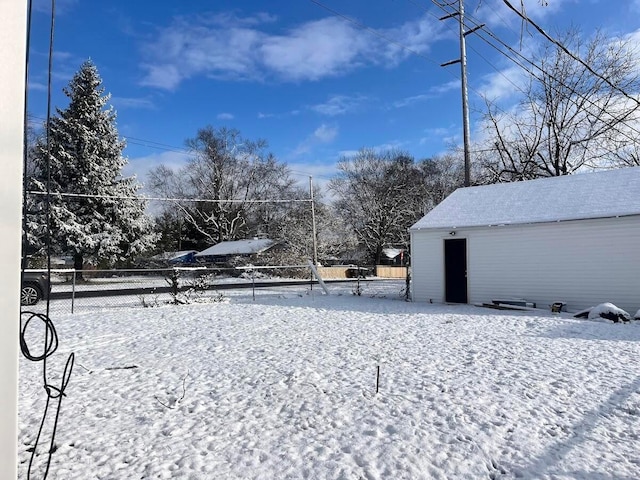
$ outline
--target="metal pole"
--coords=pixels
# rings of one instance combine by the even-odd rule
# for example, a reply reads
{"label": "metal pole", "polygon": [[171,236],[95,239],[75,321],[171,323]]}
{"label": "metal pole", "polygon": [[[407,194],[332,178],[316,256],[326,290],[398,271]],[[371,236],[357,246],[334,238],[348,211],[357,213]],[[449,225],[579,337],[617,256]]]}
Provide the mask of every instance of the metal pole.
{"label": "metal pole", "polygon": [[74,268],[73,272],[72,283],[72,289],[71,308],[71,312],[73,315],[74,311],[75,291],[76,285],[76,271]]}
{"label": "metal pole", "polygon": [[459,0],[459,23],[461,66],[461,81],[462,101],[464,157],[464,186],[467,187],[470,185],[470,154],[469,150],[470,136],[468,100],[467,77],[466,47],[465,38],[464,13],[464,5],[463,0]]}
{"label": "metal pole", "polygon": [[316,228],[315,213],[314,198],[313,189],[312,176],[309,176],[310,194],[311,207],[312,219],[312,224],[313,246],[313,261],[314,265],[318,265],[317,250],[317,241]]}

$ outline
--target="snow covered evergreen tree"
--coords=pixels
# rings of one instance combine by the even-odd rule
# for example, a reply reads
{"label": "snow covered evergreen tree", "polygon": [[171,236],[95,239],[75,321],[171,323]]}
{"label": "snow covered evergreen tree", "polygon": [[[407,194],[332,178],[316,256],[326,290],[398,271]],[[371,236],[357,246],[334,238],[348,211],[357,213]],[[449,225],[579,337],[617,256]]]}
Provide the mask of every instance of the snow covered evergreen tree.
{"label": "snow covered evergreen tree", "polygon": [[[30,190],[46,193],[49,178],[51,247],[54,253],[73,255],[75,268],[81,270],[86,259],[109,265],[126,260],[153,246],[156,237],[151,228],[151,223],[145,213],[146,203],[136,195],[141,186],[134,177],[122,177],[122,170],[128,161],[121,155],[126,144],[119,138],[116,126],[116,115],[112,107],[106,107],[111,95],[103,95],[102,80],[95,65],[89,60],[84,63],[63,92],[71,99],[66,109],[58,109],[50,122],[48,150],[45,135],[38,140],[34,149],[35,173],[31,180]],[[46,197],[42,195],[33,196],[41,206],[38,210],[37,221],[29,222],[28,238],[43,240],[46,230]],[[47,150],[51,153],[47,162]]]}

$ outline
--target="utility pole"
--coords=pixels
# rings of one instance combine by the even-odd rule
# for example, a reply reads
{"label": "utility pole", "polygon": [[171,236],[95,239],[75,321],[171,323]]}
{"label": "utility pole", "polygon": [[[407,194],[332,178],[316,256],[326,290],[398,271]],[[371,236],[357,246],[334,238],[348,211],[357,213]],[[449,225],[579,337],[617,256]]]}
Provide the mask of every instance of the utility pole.
{"label": "utility pole", "polygon": [[462,100],[463,134],[464,162],[464,187],[470,186],[470,136],[469,115],[468,100],[467,77],[466,46],[466,35],[470,34],[484,26],[484,24],[478,26],[468,31],[465,31],[464,16],[464,5],[463,0],[458,0],[458,11],[441,18],[443,20],[457,16],[459,21],[460,58],[443,64],[441,66],[448,66],[459,62],[461,66],[461,92]]}
{"label": "utility pole", "polygon": [[313,189],[312,176],[309,176],[310,193],[310,197],[312,220],[312,224],[313,246],[313,261],[314,265],[318,266],[317,249],[317,241],[316,228],[315,213],[314,198]]}

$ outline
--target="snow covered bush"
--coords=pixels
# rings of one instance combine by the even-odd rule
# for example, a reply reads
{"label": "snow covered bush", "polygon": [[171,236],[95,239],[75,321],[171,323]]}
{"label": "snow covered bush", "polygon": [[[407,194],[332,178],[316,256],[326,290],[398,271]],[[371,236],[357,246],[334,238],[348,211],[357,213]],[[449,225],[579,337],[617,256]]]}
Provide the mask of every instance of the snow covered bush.
{"label": "snow covered bush", "polygon": [[589,311],[588,318],[591,319],[597,319],[601,318],[609,320],[615,323],[622,322],[628,322],[631,320],[631,316],[625,311],[621,309],[610,303],[604,303],[594,307]]}
{"label": "snow covered bush", "polygon": [[218,292],[213,296],[204,296],[208,292],[215,277],[213,274],[197,274],[194,276],[185,278],[180,270],[174,269],[165,279],[169,285],[171,298],[169,303],[178,305],[205,302],[222,302],[225,298],[222,294]]}

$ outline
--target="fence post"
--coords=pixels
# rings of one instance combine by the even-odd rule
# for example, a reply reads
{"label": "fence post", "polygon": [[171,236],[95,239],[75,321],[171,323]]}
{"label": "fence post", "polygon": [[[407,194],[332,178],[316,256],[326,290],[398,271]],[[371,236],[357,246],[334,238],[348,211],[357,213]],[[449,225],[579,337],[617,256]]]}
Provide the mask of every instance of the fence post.
{"label": "fence post", "polygon": [[322,278],[317,269],[317,266],[313,264],[311,260],[309,260],[308,263],[312,273],[318,281],[318,282],[322,288],[326,295],[329,295],[329,291],[326,286]]}
{"label": "fence post", "polygon": [[253,269],[251,270],[252,280],[252,296],[254,302],[255,300],[255,270]]}
{"label": "fence post", "polygon": [[72,283],[72,289],[71,308],[71,312],[73,315],[74,311],[74,302],[75,296],[76,276],[76,271],[74,268],[73,272]]}

